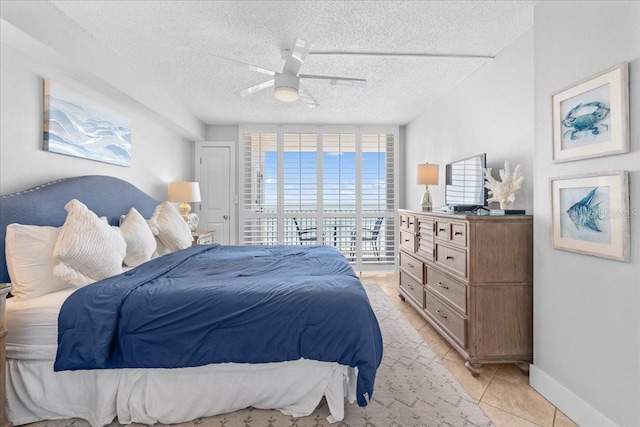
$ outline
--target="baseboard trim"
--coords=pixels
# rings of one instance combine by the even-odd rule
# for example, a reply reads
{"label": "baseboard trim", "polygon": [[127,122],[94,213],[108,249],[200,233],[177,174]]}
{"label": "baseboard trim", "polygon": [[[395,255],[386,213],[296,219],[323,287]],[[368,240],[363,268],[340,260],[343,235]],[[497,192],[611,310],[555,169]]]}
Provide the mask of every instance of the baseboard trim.
{"label": "baseboard trim", "polygon": [[576,423],[582,427],[621,427],[584,401],[535,365],[530,365],[530,385]]}

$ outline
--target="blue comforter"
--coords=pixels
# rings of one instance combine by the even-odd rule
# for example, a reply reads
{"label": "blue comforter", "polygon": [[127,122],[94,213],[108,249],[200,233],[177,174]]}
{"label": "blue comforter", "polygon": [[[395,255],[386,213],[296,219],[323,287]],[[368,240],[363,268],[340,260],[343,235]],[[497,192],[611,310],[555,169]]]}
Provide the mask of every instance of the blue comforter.
{"label": "blue comforter", "polygon": [[335,248],[322,246],[223,246],[215,244],[193,247],[154,259],[132,270],[79,289],[66,300],[59,315],[58,347],[54,370],[121,368],[166,368],[189,367],[222,362],[255,363],[290,361],[302,358],[333,362],[358,368],[357,387],[358,405],[365,406],[372,395],[376,371],[382,359],[382,340],[379,326],[362,285],[346,260]]}

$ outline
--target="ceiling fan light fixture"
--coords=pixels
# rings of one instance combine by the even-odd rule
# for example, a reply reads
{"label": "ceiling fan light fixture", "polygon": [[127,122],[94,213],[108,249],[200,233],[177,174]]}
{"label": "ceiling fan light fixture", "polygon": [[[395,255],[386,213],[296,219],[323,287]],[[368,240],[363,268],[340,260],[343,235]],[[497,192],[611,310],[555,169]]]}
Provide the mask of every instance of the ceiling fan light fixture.
{"label": "ceiling fan light fixture", "polygon": [[293,88],[285,87],[276,87],[274,91],[274,96],[279,100],[285,102],[291,102],[296,101],[299,97],[298,91]]}
{"label": "ceiling fan light fixture", "polygon": [[299,78],[296,76],[288,74],[276,74],[274,78],[274,96],[279,100],[285,102],[291,102],[296,101],[299,97]]}

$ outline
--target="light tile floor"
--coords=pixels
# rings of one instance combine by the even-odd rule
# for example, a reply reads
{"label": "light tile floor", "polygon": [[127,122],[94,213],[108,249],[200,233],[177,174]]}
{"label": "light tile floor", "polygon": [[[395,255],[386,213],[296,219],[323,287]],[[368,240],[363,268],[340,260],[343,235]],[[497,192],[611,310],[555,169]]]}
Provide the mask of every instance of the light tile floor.
{"label": "light tile floor", "polygon": [[514,364],[485,364],[483,373],[475,379],[464,366],[464,360],[414,308],[399,298],[397,289],[399,277],[397,273],[387,272],[361,272],[362,284],[378,284],[395,304],[432,349],[440,358],[454,376],[494,423],[498,427],[576,427],[575,423],[529,385],[529,378],[521,373]]}

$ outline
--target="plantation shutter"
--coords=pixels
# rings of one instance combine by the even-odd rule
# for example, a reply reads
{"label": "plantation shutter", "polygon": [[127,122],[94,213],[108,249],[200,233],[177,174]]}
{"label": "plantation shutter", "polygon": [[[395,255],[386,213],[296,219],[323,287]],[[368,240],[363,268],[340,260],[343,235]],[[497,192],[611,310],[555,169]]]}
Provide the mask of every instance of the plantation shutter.
{"label": "plantation shutter", "polygon": [[315,131],[291,131],[291,127],[272,126],[268,132],[260,130],[248,125],[241,133],[243,144],[243,180],[241,241],[246,244],[321,244],[335,246],[358,269],[394,266],[395,260],[395,220],[397,205],[397,183],[395,178],[397,155],[397,128],[317,127]]}
{"label": "plantation shutter", "polygon": [[243,134],[243,190],[242,201],[243,219],[240,232],[240,241],[245,244],[274,244],[278,243],[277,226],[278,196],[278,177],[277,173],[278,165],[277,133],[273,132],[262,133],[256,132]]}
{"label": "plantation shutter", "polygon": [[[395,234],[396,210],[395,169],[396,160],[395,153],[396,142],[394,133],[362,133],[362,164],[361,168],[362,196],[362,263],[383,264],[394,263],[396,240]],[[377,242],[372,241],[373,237],[377,237]]]}

